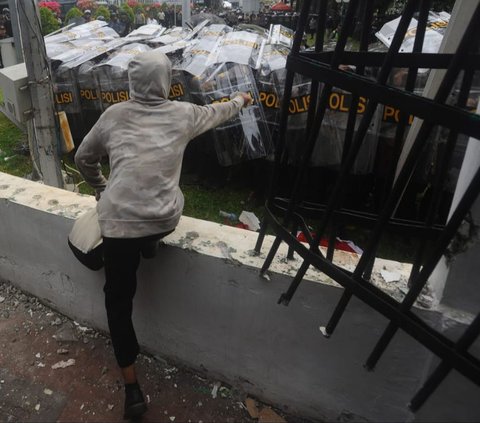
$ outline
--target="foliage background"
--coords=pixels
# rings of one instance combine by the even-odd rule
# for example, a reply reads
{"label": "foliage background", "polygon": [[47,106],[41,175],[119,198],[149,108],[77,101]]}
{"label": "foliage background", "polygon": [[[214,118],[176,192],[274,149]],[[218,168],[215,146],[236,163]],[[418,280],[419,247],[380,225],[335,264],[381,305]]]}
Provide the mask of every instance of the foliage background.
{"label": "foliage background", "polygon": [[46,7],[40,7],[40,14],[42,30],[42,35],[46,35],[59,29],[60,25],[56,17],[56,16],[52,10]]}

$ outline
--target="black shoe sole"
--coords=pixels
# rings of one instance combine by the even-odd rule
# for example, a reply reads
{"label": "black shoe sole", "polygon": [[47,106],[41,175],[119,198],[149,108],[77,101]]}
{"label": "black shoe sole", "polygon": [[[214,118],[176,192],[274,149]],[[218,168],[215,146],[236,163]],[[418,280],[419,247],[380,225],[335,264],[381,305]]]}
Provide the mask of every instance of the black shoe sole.
{"label": "black shoe sole", "polygon": [[123,417],[125,420],[132,419],[136,419],[142,416],[147,410],[147,406],[144,402],[140,402],[142,403],[133,404],[126,409]]}

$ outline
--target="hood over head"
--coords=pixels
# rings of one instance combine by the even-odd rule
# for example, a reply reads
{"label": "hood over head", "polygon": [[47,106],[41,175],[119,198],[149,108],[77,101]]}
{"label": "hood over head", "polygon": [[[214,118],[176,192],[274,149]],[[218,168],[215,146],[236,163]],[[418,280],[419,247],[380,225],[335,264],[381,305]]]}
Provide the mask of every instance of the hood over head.
{"label": "hood over head", "polygon": [[154,50],[138,54],[135,58],[130,61],[128,71],[130,90],[130,96],[133,100],[146,103],[158,103],[168,99],[171,84],[172,66],[170,60],[164,53]]}

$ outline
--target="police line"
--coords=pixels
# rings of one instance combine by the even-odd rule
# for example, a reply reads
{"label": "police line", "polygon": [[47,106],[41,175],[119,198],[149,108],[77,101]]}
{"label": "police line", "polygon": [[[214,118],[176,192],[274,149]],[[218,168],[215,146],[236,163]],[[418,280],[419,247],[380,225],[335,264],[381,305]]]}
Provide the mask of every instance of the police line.
{"label": "police line", "polygon": [[[82,24],[77,31],[84,38],[76,39],[77,44],[72,47],[69,41],[56,42],[48,41],[47,48],[52,63],[56,105],[58,109],[67,113],[77,145],[105,109],[117,103],[129,100],[128,79],[128,63],[136,54],[153,49],[164,51],[171,58],[173,71],[169,99],[180,101],[192,101],[202,105],[228,100],[235,91],[251,92],[255,105],[244,110],[240,116],[216,129],[212,133],[219,163],[228,166],[244,161],[270,156],[273,151],[272,133],[278,125],[280,105],[282,100],[285,77],[285,65],[293,34],[287,27],[271,28],[268,37],[245,31],[236,31],[225,25],[208,25],[202,22],[201,27],[190,31],[179,28],[168,30],[159,26],[148,25],[137,30],[133,37],[118,38],[106,38],[101,46],[96,37],[94,43],[84,34],[88,32]],[[319,134],[319,143],[337,143],[330,149],[319,148],[319,154],[332,157],[319,157],[317,163],[336,163],[339,159],[338,150],[342,148],[348,113],[352,105],[352,94],[336,90],[330,94],[328,105],[329,113],[324,123],[325,129]],[[290,121],[288,138],[292,144],[303,142],[310,97],[310,80],[299,76],[293,86],[293,95],[289,104]],[[390,133],[390,125],[399,122],[401,112],[387,105],[379,107],[377,112],[380,122],[388,126],[379,125],[366,143],[366,162],[358,167],[362,173],[371,171],[378,138],[386,127]],[[361,96],[355,108],[360,117],[365,111],[367,100]],[[92,26],[97,37],[99,32],[97,23]],[[75,37],[70,30],[68,37]],[[291,150],[298,150],[298,145]]]}

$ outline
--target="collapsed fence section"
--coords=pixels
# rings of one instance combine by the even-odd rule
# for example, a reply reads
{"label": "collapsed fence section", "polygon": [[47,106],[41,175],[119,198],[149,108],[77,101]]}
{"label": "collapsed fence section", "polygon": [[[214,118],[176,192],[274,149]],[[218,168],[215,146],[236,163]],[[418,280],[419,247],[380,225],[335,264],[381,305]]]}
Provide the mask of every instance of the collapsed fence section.
{"label": "collapsed fence section", "polygon": [[[412,401],[410,407],[417,410],[453,368],[480,386],[480,360],[467,352],[480,333],[480,316],[476,317],[459,340],[452,341],[418,317],[411,309],[427,286],[428,279],[439,261],[448,251],[451,243],[480,192],[480,170],[476,170],[461,199],[447,218],[445,210],[449,208],[453,197],[451,187],[456,180],[451,171],[460,164],[451,162],[456,150],[470,137],[471,143],[480,141],[480,118],[471,111],[473,102],[478,101],[472,88],[480,67],[479,45],[480,5],[471,3],[471,18],[467,28],[452,25],[451,32],[464,32],[454,54],[426,52],[423,47],[430,24],[430,0],[408,1],[392,35],[387,53],[368,49],[369,32],[373,16],[373,2],[350,1],[333,51],[323,52],[327,0],[319,1],[315,52],[301,51],[301,45],[312,3],[307,0],[303,5],[291,53],[288,58],[276,143],[275,165],[266,206],[266,215],[255,249],[259,253],[268,226],[277,234],[260,272],[267,271],[282,242],[289,244],[289,258],[298,253],[302,263],[289,288],[277,301],[287,306],[293,298],[309,267],[314,266],[345,288],[330,320],[320,329],[326,338],[333,335],[352,297],[357,297],[387,318],[390,322],[367,361],[366,369],[373,370],[399,328],[403,330],[439,357],[442,362]],[[414,241],[413,265],[407,291],[400,302],[371,283],[371,274],[382,238],[393,233],[409,233]],[[345,222],[354,222],[366,233],[366,247],[352,271],[334,263],[334,243]],[[289,106],[296,97],[295,82],[300,77],[311,78],[311,86],[304,137],[293,155],[290,147],[289,130],[292,124]],[[378,143],[387,144],[389,153],[377,182],[375,201],[358,200],[354,192],[359,176],[372,170],[369,151],[378,150]],[[431,98],[422,96],[419,87],[424,85],[428,69],[444,70],[439,87]],[[310,163],[322,157],[337,158],[328,177],[310,172]],[[424,178],[427,166],[429,183],[418,203],[421,212],[412,215],[404,211],[419,193],[418,185]],[[335,104],[347,115],[342,124],[332,123],[331,114]],[[356,27],[361,33],[357,50],[347,46]],[[414,118],[419,120],[418,133],[411,132],[413,143],[406,143]],[[292,181],[287,191],[280,182],[286,168]],[[312,196],[311,186],[323,191],[323,196]],[[327,251],[318,247],[323,238],[329,242]],[[305,242],[300,242],[297,235],[300,231]],[[405,39],[409,37],[409,48],[405,47]],[[382,131],[375,130],[380,124]]]}

